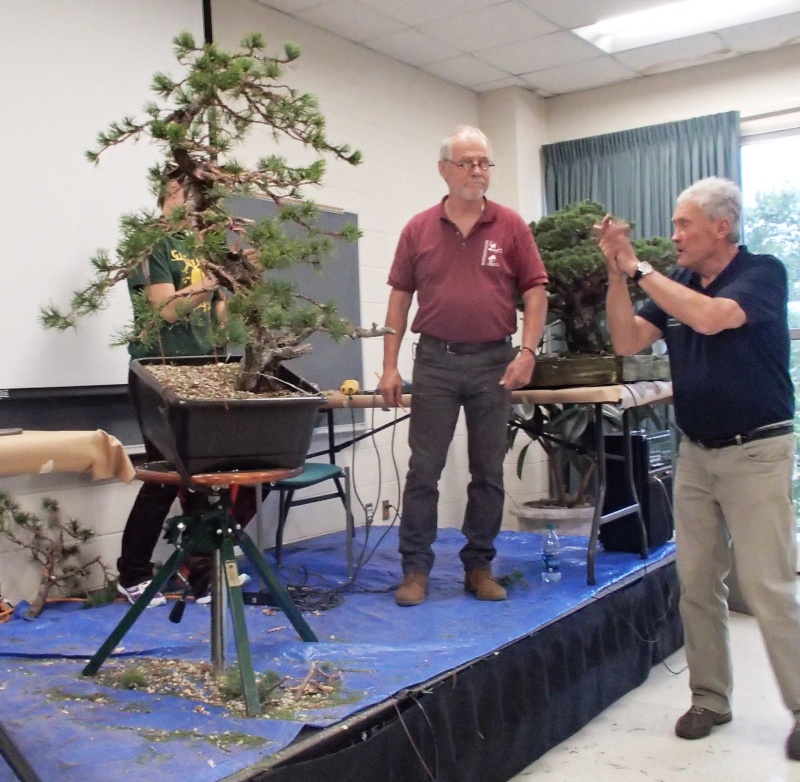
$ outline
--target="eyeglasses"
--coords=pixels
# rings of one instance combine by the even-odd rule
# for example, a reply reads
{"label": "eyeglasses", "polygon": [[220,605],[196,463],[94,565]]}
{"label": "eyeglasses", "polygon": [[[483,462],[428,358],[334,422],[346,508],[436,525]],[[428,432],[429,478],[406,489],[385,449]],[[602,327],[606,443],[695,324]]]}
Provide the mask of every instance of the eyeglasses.
{"label": "eyeglasses", "polygon": [[467,159],[456,161],[449,159],[446,160],[456,166],[461,168],[466,171],[470,171],[477,165],[482,171],[486,171],[495,165],[493,162],[485,158],[479,160]]}

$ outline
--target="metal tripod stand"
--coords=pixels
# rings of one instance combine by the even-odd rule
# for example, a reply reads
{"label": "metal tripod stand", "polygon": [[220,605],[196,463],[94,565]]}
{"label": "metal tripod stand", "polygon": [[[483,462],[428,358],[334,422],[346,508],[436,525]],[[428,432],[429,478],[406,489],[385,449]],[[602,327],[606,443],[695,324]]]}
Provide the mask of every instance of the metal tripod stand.
{"label": "metal tripod stand", "polygon": [[[161,590],[178,570],[189,553],[211,554],[212,558],[211,655],[215,673],[219,676],[224,670],[224,650],[225,604],[229,605],[247,715],[256,717],[261,711],[244,613],[244,605],[233,545],[239,546],[303,640],[310,641],[318,640],[268,563],[230,512],[238,487],[270,483],[298,474],[300,470],[267,470],[226,473],[213,473],[191,476],[190,488],[219,493],[219,503],[208,509],[170,518],[165,525],[165,536],[176,548],[138,600],[131,607],[81,672],[86,676],[94,675],[149,604],[154,595]],[[185,479],[162,461],[144,465],[137,470],[137,477],[145,481],[186,484]],[[185,604],[184,599],[188,590],[188,584],[181,599],[172,610],[170,620],[179,623]]]}

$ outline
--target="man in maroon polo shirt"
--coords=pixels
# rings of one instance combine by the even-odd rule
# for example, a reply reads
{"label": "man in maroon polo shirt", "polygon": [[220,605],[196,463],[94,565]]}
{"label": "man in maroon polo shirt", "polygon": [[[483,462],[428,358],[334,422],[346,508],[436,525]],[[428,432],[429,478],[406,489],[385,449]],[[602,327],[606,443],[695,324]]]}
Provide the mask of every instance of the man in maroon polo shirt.
{"label": "man in maroon polo shirt", "polygon": [[[434,558],[432,547],[437,531],[438,483],[461,408],[465,411],[471,481],[467,488],[467,505],[462,526],[466,542],[459,554],[465,569],[465,589],[480,600],[505,600],[507,591],[492,577],[491,564],[496,552],[494,541],[501,528],[504,497],[503,468],[511,391],[530,382],[545,322],[547,277],[530,229],[516,212],[486,199],[492,164],[490,142],[479,129],[460,125],[441,145],[438,169],[449,191],[439,204],[413,217],[402,231],[388,281],[391,288],[386,323],[395,333],[385,337],[383,371],[378,387],[386,403],[396,407],[400,402],[403,382],[396,364],[414,293],[419,307],[410,329],[418,335],[412,381],[413,397],[409,434],[410,458],[404,492],[399,544],[404,580],[394,596],[401,607],[423,603]],[[521,291],[525,309],[520,348],[513,347],[510,336],[516,332],[515,290]]]}

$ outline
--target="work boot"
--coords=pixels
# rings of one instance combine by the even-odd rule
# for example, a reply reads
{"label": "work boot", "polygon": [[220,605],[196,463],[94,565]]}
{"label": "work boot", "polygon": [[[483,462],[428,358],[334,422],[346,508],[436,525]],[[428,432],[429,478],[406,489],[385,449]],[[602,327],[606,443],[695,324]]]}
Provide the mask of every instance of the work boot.
{"label": "work boot", "polygon": [[787,758],[791,760],[800,761],[800,717],[798,717],[795,725],[792,731],[789,735],[786,742],[786,752]]}
{"label": "work boot", "polygon": [[678,737],[690,740],[705,738],[710,734],[713,727],[725,724],[732,720],[732,715],[730,711],[721,713],[697,706],[693,706],[677,720],[675,727],[675,732]]}
{"label": "work boot", "polygon": [[498,601],[507,599],[507,592],[494,578],[490,570],[486,569],[479,569],[466,571],[465,582],[465,590],[475,595],[476,599],[487,601]]}
{"label": "work boot", "polygon": [[429,580],[429,576],[418,572],[409,572],[404,574],[404,580],[402,585],[396,590],[395,597],[395,601],[398,606],[413,606],[418,605],[424,602]]}

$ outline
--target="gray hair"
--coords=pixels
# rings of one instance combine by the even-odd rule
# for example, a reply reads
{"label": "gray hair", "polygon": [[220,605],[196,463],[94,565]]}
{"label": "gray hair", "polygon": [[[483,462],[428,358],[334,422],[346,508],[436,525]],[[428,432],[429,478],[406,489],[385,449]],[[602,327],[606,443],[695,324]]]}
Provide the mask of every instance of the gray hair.
{"label": "gray hair", "polygon": [[455,142],[460,139],[476,140],[482,143],[486,148],[488,157],[492,159],[492,154],[490,142],[484,133],[477,128],[466,125],[458,125],[452,133],[443,139],[440,146],[440,160],[450,160],[452,155],[452,149]]}
{"label": "gray hair", "polygon": [[730,231],[726,237],[727,241],[735,244],[740,241],[741,231],[742,195],[738,186],[731,180],[718,177],[709,177],[697,181],[682,192],[675,201],[679,203],[690,201],[696,203],[710,220],[727,219],[730,225]]}

